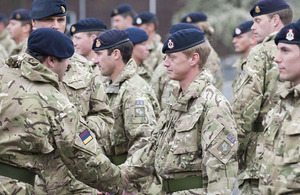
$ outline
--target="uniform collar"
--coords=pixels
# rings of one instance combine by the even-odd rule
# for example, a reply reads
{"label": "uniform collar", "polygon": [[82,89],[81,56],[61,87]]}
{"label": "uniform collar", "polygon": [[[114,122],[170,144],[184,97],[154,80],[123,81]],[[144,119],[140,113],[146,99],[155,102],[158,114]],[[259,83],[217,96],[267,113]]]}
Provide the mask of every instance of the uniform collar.
{"label": "uniform collar", "polygon": [[295,86],[291,83],[293,82],[285,82],[283,86],[279,89],[279,92],[278,92],[281,98],[286,99],[290,94],[292,97],[299,98],[300,94],[300,84],[299,84]]}

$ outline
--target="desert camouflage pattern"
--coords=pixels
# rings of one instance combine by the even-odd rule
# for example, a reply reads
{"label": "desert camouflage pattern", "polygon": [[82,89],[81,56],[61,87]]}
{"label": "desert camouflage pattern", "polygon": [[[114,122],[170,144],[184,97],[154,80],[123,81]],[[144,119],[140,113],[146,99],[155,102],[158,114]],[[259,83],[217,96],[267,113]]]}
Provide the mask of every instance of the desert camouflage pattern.
{"label": "desert camouflage pattern", "polygon": [[300,185],[299,181],[300,177],[299,173],[300,165],[299,150],[300,128],[300,101],[299,97],[300,91],[300,85],[293,86],[290,82],[286,82],[285,85],[277,91],[280,96],[280,100],[274,109],[269,112],[266,120],[266,128],[264,131],[264,152],[260,170],[259,188],[262,194],[300,194]]}
{"label": "desert camouflage pattern", "polygon": [[151,42],[147,43],[149,44],[150,52],[149,56],[145,61],[144,59],[144,64],[151,68],[153,72],[160,63],[163,62],[164,56],[164,54],[162,52],[163,43],[161,41],[161,36],[158,34],[156,34]]}
{"label": "desert camouflage pattern", "polygon": [[[278,51],[274,39],[277,33],[275,32],[265,38],[263,42],[252,49],[244,66],[245,74],[240,79],[234,92],[232,104],[234,114],[238,127],[240,145],[238,154],[239,158],[239,166],[240,170],[239,179],[239,185],[248,181],[244,180],[259,180],[258,173],[260,164],[259,159],[263,152],[262,144],[264,139],[263,132],[264,128],[262,122],[267,113],[277,102],[278,96],[274,95],[276,90],[276,86],[281,85],[278,81],[279,71],[277,65],[273,60]],[[250,191],[243,191],[242,185],[240,188],[240,192],[244,194],[254,194]],[[256,190],[258,186],[253,186]]]}
{"label": "desert camouflage pattern", "polygon": [[0,44],[2,44],[6,50],[6,53],[9,54],[10,54],[16,45],[15,41],[12,39],[11,39],[9,34],[7,30],[8,29],[4,29],[0,35]]}
{"label": "desert camouflage pattern", "polygon": [[211,51],[209,56],[208,57],[207,61],[203,68],[210,71],[213,76],[212,84],[220,91],[222,92],[223,82],[223,77],[221,65],[221,61],[220,58],[214,49],[211,46]]}
{"label": "desert camouflage pattern", "polygon": [[[243,77],[245,73],[244,69],[243,71],[243,66],[246,64],[247,60],[247,58],[243,57],[239,58],[232,66],[234,68],[235,68],[237,73],[235,78],[234,79],[232,83],[232,90],[234,91],[238,90],[236,88],[238,84],[237,82],[242,78],[239,77]],[[233,99],[235,98],[231,98]],[[230,100],[232,101],[234,100]]]}
{"label": "desert camouflage pattern", "polygon": [[[172,179],[185,178],[191,176],[202,176],[203,188],[185,190],[172,193],[173,194],[231,194],[235,184],[237,176],[238,166],[236,155],[238,147],[236,124],[233,117],[230,105],[223,95],[211,84],[210,74],[205,70],[194,79],[184,94],[177,87],[173,92],[169,100],[167,108],[161,112],[158,124],[148,145],[138,151],[122,165],[119,166],[132,178],[144,176],[151,173],[153,164],[154,164],[155,172],[161,179]],[[161,193],[166,195],[166,192]]]}
{"label": "desert camouflage pattern", "polygon": [[[1,134],[0,145],[0,162],[30,170],[36,174],[40,175],[50,170],[47,164],[51,161],[63,162],[70,170],[77,179],[97,189],[114,193],[121,193],[124,181],[124,176],[120,170],[110,162],[99,146],[95,134],[86,126],[84,121],[79,117],[77,108],[63,95],[58,91],[59,85],[57,75],[49,69],[27,54],[23,54],[18,56],[14,56],[7,60],[7,65],[11,68],[3,68],[0,70],[1,84],[1,97],[0,130]],[[0,177],[1,184],[0,189],[0,194],[34,194],[33,187],[27,188],[28,184],[21,182],[16,183],[16,179],[12,179]],[[88,132],[90,140],[87,142],[80,136],[84,131]],[[60,165],[56,164],[56,170],[60,171]]]}

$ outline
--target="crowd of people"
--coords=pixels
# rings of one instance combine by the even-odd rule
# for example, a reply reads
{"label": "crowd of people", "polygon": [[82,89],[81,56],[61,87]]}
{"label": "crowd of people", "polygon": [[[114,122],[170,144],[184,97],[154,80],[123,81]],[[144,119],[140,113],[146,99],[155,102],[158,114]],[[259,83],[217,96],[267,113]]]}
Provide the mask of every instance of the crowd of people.
{"label": "crowd of people", "polygon": [[12,12],[7,25],[4,14],[0,16],[0,194],[30,195],[35,194],[123,194],[171,194],[175,195],[196,194],[232,194],[237,184],[240,194],[300,194],[299,156],[300,126],[298,119],[300,85],[300,22],[293,23],[293,10],[285,0],[261,0],[255,3],[249,12],[253,19],[237,25],[232,34],[235,51],[242,56],[234,64],[238,74],[232,85],[233,93],[231,100],[227,100],[222,93],[223,78],[220,57],[210,44],[214,30],[204,12],[191,12],[169,28],[169,36],[163,44],[157,30],[159,21],[154,13],[146,12],[136,13],[129,4],[121,4],[111,10],[112,29],[107,29],[107,25],[99,18],[83,18],[66,29],[67,4],[65,0],[34,0],[30,9],[18,9]]}

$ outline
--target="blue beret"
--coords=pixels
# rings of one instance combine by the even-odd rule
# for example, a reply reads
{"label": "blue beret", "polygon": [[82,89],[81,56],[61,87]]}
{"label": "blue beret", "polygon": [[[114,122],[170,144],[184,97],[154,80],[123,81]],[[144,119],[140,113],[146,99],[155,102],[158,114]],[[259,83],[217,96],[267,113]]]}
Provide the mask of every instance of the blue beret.
{"label": "blue beret", "polygon": [[281,42],[289,44],[295,44],[300,45],[300,23],[298,22],[294,23],[291,23],[282,28],[276,36],[275,39],[276,46],[279,43],[277,42]]}
{"label": "blue beret", "polygon": [[128,4],[122,4],[112,10],[111,13],[111,17],[121,14],[127,13],[131,11],[132,11],[132,7]]}
{"label": "blue beret", "polygon": [[188,23],[194,23],[207,21],[207,16],[202,12],[194,12],[190,13],[185,16],[181,19],[181,22]]}
{"label": "blue beret", "polygon": [[6,18],[6,16],[2,14],[0,14],[0,22],[5,20]]}
{"label": "blue beret", "polygon": [[29,15],[30,11],[27,9],[18,9],[14,11],[13,12],[10,17],[10,20],[14,19],[12,20],[25,21],[30,21],[31,19]]}
{"label": "blue beret", "polygon": [[72,36],[77,33],[80,32],[97,31],[105,31],[107,27],[106,26],[102,20],[95,18],[85,18],[87,19],[82,19],[77,22],[78,23],[73,24],[70,28],[70,35]]}
{"label": "blue beret", "polygon": [[34,2],[32,4],[30,11],[30,16],[32,19],[39,20],[47,17],[54,16],[65,16],[67,12],[67,5],[65,0],[34,0]]}
{"label": "blue beret", "polygon": [[142,12],[138,14],[133,20],[133,25],[137,25],[146,24],[151,22],[155,22],[157,20],[156,15],[150,12]]}
{"label": "blue beret", "polygon": [[202,31],[199,27],[193,24],[189,23],[184,23],[180,22],[182,23],[178,23],[171,26],[169,30],[169,33],[172,34],[175,32],[179,31],[177,30],[188,29],[194,29]]}
{"label": "blue beret", "polygon": [[172,53],[184,50],[192,47],[204,42],[206,40],[203,32],[196,29],[182,29],[170,35],[163,45],[162,52],[165,53]]}
{"label": "blue beret", "polygon": [[71,57],[74,53],[74,46],[72,40],[69,38],[64,34],[58,31],[51,28],[38,28],[31,33],[28,39],[28,48],[31,54],[37,55],[52,56],[59,58],[67,58]]}
{"label": "blue beret", "polygon": [[147,41],[149,37],[145,31],[137,27],[131,27],[126,29],[125,28],[125,32],[129,33],[128,34],[129,40],[134,44],[142,43],[143,42]]}
{"label": "blue beret", "polygon": [[120,30],[115,29],[104,32],[100,35],[94,40],[92,48],[95,51],[97,51],[111,48],[115,46],[125,42],[130,41],[128,37],[128,33],[123,30]]}
{"label": "blue beret", "polygon": [[235,37],[241,34],[251,31],[251,26],[252,26],[254,22],[251,19],[250,21],[246,21],[238,25],[234,30],[232,36]]}
{"label": "blue beret", "polygon": [[258,2],[254,4],[254,5],[250,11],[251,16],[253,17],[261,15],[267,14],[284,9],[288,8],[290,7],[285,0],[262,0]]}

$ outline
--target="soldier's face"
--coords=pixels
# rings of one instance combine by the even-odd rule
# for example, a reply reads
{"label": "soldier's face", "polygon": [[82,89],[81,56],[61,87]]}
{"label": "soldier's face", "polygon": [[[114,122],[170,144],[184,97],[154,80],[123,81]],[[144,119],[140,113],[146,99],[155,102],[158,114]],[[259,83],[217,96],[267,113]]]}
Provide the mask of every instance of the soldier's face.
{"label": "soldier's face", "polygon": [[94,63],[97,64],[100,70],[102,75],[105,76],[110,76],[114,73],[115,67],[115,65],[113,59],[113,55],[110,55],[109,57],[107,50],[102,50],[98,51],[95,51],[96,55],[94,59]]}
{"label": "soldier's face", "polygon": [[[25,29],[26,31],[25,25],[22,25],[22,22],[15,20],[10,20],[8,25],[7,28],[8,31],[11,38],[12,39],[17,43],[18,43],[23,40],[20,40],[26,32]],[[27,30],[27,33],[31,32]]]}
{"label": "soldier's face", "polygon": [[269,16],[265,15],[259,15],[261,16],[257,16],[253,18],[254,23],[251,28],[256,39],[258,43],[261,43],[265,38],[266,37],[273,32],[274,32],[274,28],[272,22],[273,19],[270,19]]}
{"label": "soldier's face", "polygon": [[191,67],[189,65],[189,60],[191,59],[181,52],[175,52],[173,53],[167,54],[164,63],[164,65],[167,69],[169,79],[176,80],[180,82],[181,81],[185,80],[188,76],[190,74],[187,74],[191,71]]}
{"label": "soldier's face", "polygon": [[251,40],[252,35],[251,31],[250,33],[244,33],[234,37],[232,42],[233,42],[235,48],[235,52],[240,53],[244,53],[248,51],[250,49],[251,49],[253,43],[257,41],[252,39]]}
{"label": "soldier's face", "polygon": [[76,52],[76,53],[81,55],[87,58],[90,58],[90,56],[94,57],[95,54],[93,50],[92,49],[93,41],[93,37],[89,36],[86,32],[80,32],[73,35],[73,41]]}
{"label": "soldier's face", "polygon": [[69,66],[71,66],[71,62],[69,58],[65,59],[61,59],[60,62],[57,58],[53,58],[53,60],[54,66],[53,71],[57,73],[59,80],[59,81],[63,81],[62,80],[65,74],[68,67]]}
{"label": "soldier's face", "polygon": [[129,27],[132,26],[132,18],[131,20],[130,16],[123,17],[122,15],[115,15],[117,16],[113,16],[112,20],[112,24],[113,28],[121,30],[124,30]]}
{"label": "soldier's face", "polygon": [[298,45],[292,44],[288,44],[279,42],[278,45],[278,49],[279,49],[278,53],[274,59],[274,60],[278,65],[278,66],[280,73],[280,79],[286,81],[291,81],[295,83],[295,85],[299,84],[300,82],[300,49]]}
{"label": "soldier's face", "polygon": [[66,26],[66,16],[59,17],[51,16],[49,17],[47,17],[40,20],[32,20],[33,30],[40,28],[52,28],[61,32],[64,33]]}
{"label": "soldier's face", "polygon": [[140,65],[143,61],[147,59],[149,55],[149,49],[150,49],[148,44],[146,43],[148,42],[144,42],[134,45],[132,56],[132,58],[136,61],[137,65]]}

